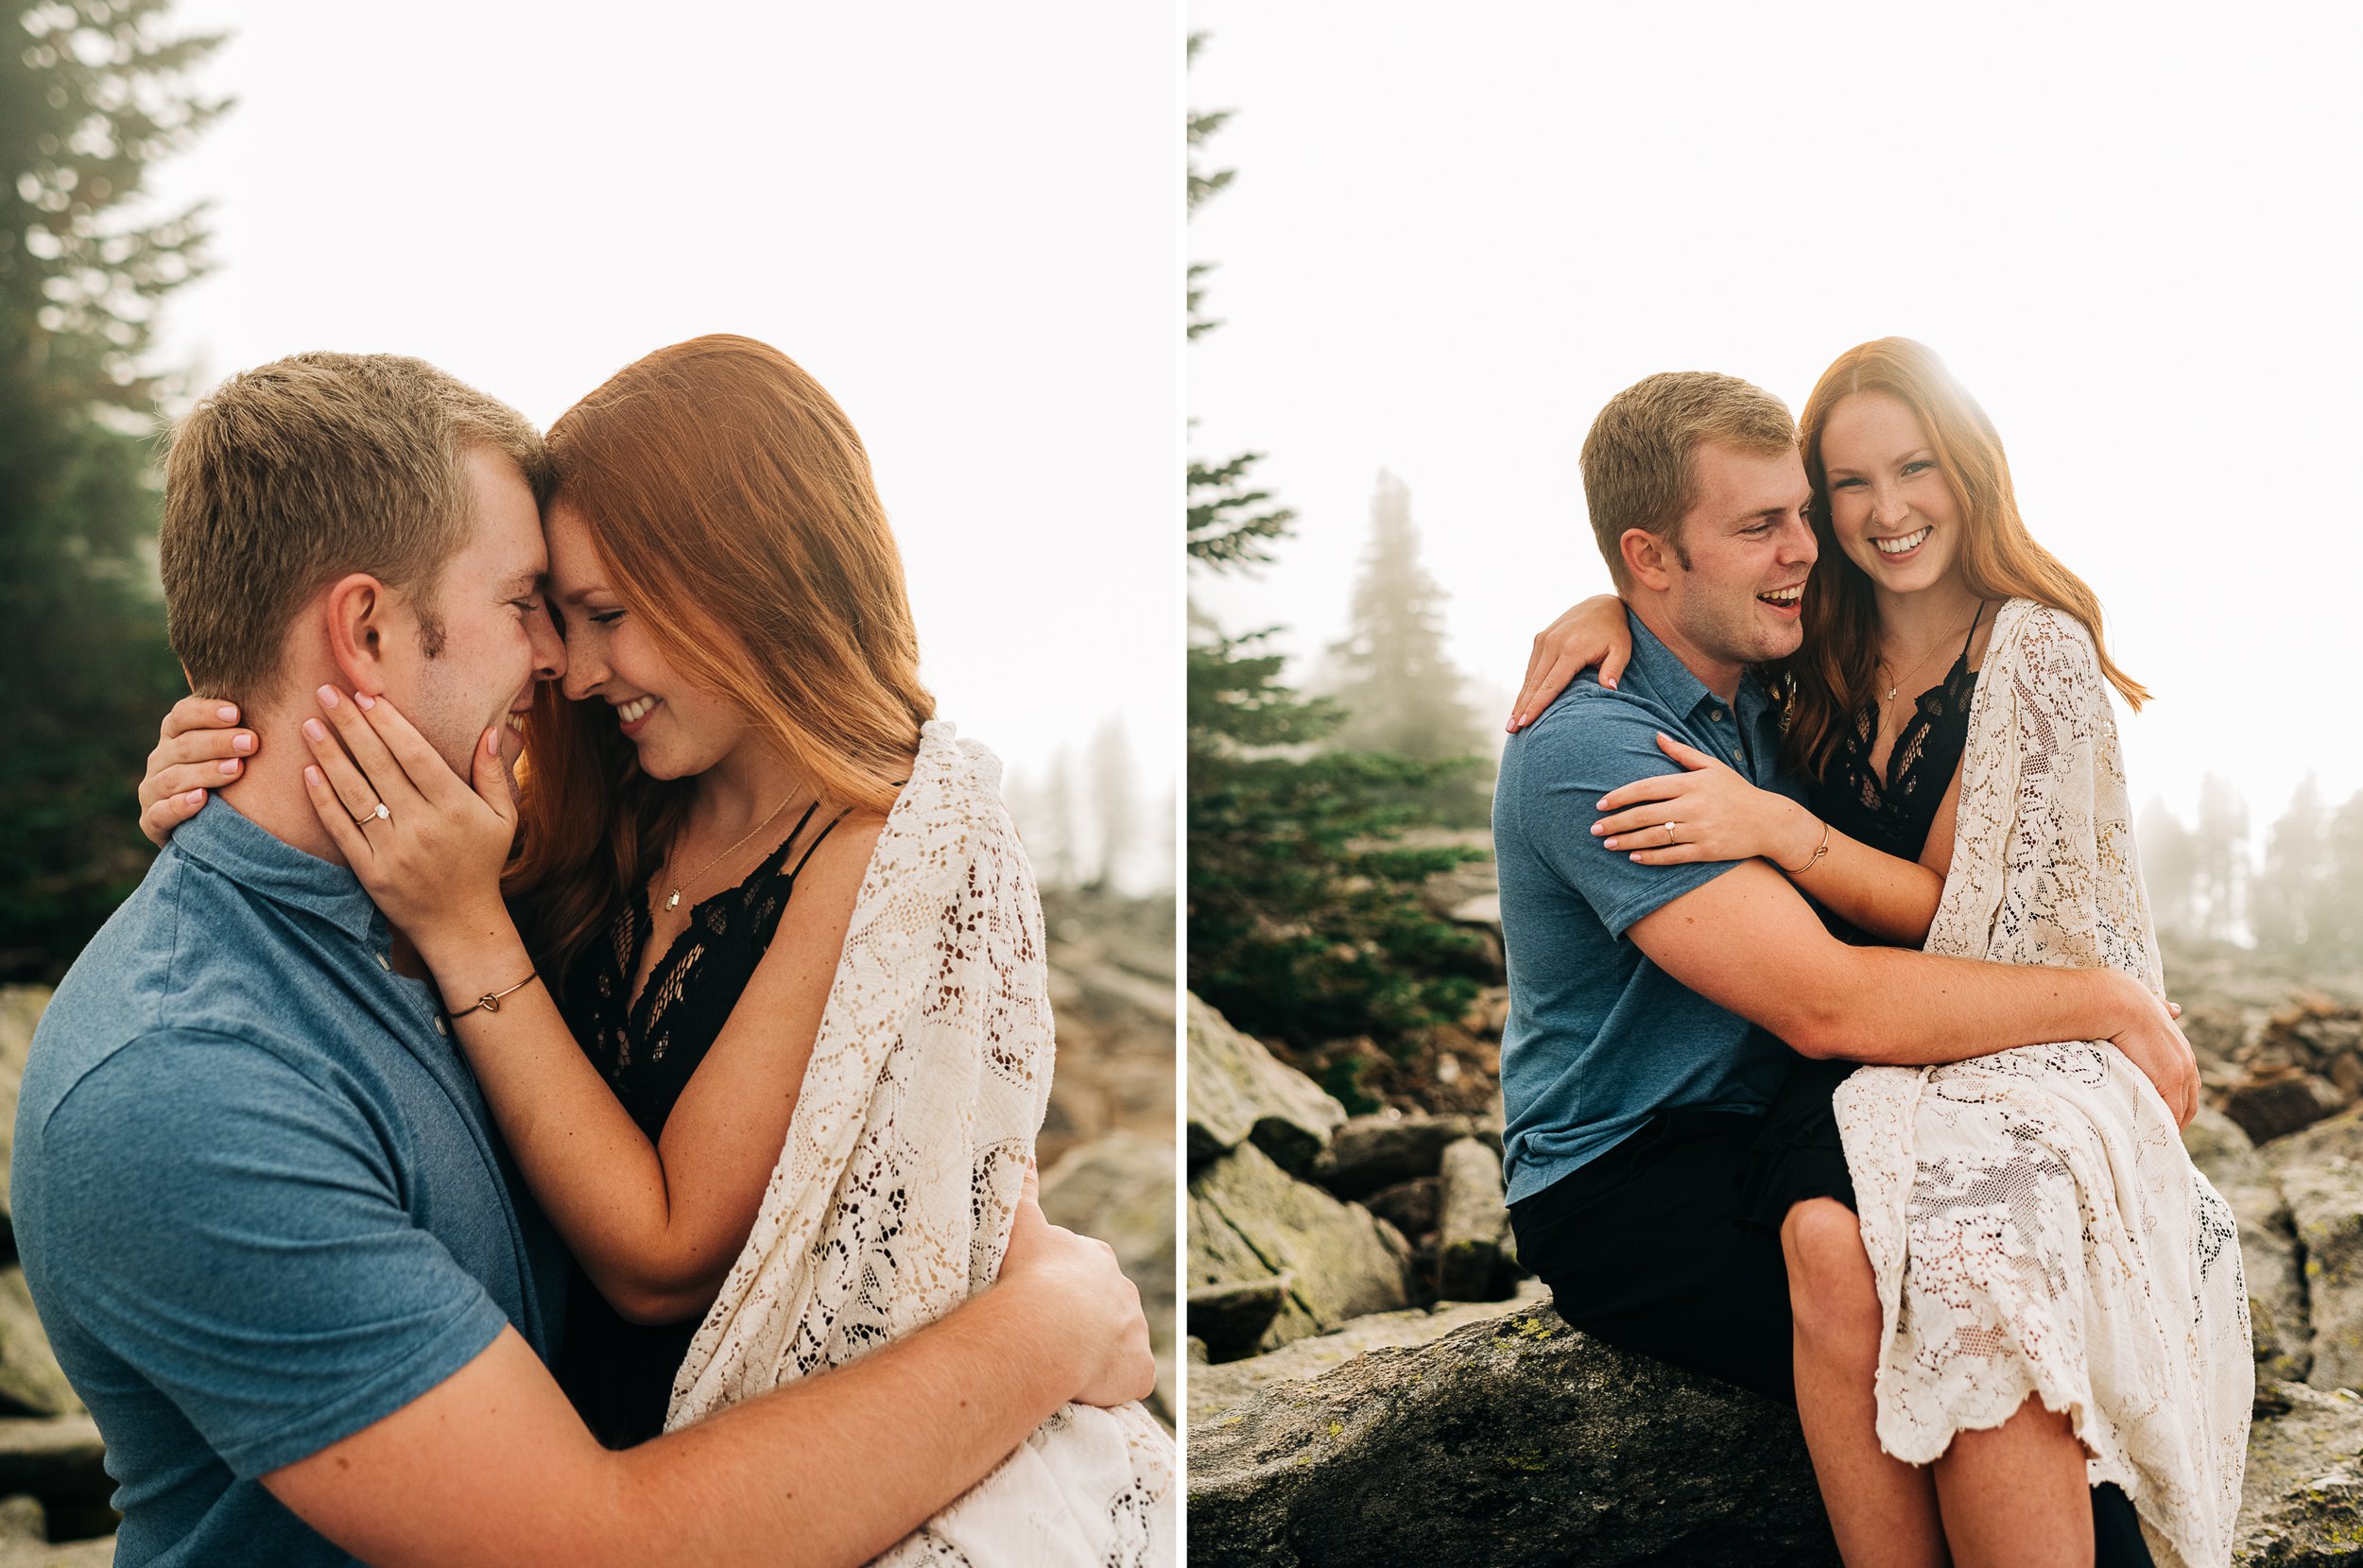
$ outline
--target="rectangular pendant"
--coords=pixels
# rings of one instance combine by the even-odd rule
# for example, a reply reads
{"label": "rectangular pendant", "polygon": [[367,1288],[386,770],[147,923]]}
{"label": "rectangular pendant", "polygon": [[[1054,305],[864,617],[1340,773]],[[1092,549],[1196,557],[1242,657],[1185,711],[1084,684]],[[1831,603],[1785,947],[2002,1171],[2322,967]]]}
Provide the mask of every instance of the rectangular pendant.
{"label": "rectangular pendant", "polygon": [[679,890],[674,890],[669,895],[664,906],[665,911],[669,912],[677,908],[681,896]]}

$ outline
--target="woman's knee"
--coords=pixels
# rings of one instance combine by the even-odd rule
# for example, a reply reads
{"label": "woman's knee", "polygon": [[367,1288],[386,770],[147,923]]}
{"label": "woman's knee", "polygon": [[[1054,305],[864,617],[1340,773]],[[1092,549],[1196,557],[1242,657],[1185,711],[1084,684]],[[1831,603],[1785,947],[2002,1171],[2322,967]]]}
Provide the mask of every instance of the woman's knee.
{"label": "woman's knee", "polygon": [[1781,1231],[1793,1315],[1801,1330],[1809,1334],[1876,1339],[1881,1320],[1876,1287],[1854,1213],[1839,1200],[1825,1198],[1805,1200],[1791,1206]]}

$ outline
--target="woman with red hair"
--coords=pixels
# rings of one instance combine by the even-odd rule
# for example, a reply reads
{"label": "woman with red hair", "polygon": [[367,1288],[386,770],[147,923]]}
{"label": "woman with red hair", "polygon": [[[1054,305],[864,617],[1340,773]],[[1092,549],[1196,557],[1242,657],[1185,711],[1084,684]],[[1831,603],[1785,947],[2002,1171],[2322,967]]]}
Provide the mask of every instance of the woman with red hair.
{"label": "woman with red hair", "polygon": [[[567,673],[524,714],[513,802],[493,729],[477,748],[472,789],[386,700],[330,702],[311,726],[313,805],[374,901],[417,947],[522,1174],[578,1266],[557,1373],[591,1428],[611,1446],[631,1445],[785,1381],[831,1369],[940,1316],[992,1282],[1009,1240],[1049,1092],[1052,1042],[1041,914],[1029,870],[998,794],[998,761],[934,717],[896,549],[858,437],[833,398],[782,353],[745,337],[709,336],[631,364],[561,417],[546,437],[555,481],[543,510],[550,567],[545,609],[563,631]],[[981,1483],[881,1560],[1139,1563],[1170,1560],[1173,1441],[1138,1403],[1105,1409],[1071,1404]],[[184,703],[151,763],[143,825],[168,833],[215,746]]]}

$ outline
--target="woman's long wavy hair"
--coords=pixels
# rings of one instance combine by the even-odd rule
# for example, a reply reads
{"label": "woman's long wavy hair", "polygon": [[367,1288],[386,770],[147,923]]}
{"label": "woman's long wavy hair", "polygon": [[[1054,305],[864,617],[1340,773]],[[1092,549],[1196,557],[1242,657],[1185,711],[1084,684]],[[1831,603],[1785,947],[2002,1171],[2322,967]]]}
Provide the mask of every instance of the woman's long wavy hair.
{"label": "woman's long wavy hair", "polygon": [[1799,422],[1802,455],[1812,491],[1811,514],[1820,554],[1802,601],[1803,645],[1775,674],[1788,700],[1784,759],[1792,769],[1819,778],[1854,717],[1872,698],[1879,648],[1877,606],[1869,577],[1841,549],[1835,535],[1821,442],[1833,412],[1844,399],[1863,393],[1884,393],[1909,408],[1926,433],[1939,468],[1965,520],[1958,556],[1965,584],[1982,598],[2026,597],[2072,615],[2091,632],[2105,675],[2136,712],[2148,695],[2105,650],[2099,600],[2083,581],[2031,538],[2020,514],[2002,442],[1988,416],[1927,347],[1907,338],[1889,337],[1856,346],[1833,363],[1813,388]]}
{"label": "woman's long wavy hair", "polygon": [[[546,437],[556,482],[547,506],[568,508],[585,524],[608,583],[681,678],[730,700],[830,805],[889,809],[934,700],[917,680],[918,646],[902,567],[863,446],[841,408],[805,371],[779,351],[741,336],[707,336],[656,352],[628,367],[562,415]],[[604,703],[571,701],[545,683],[526,721],[519,851],[504,879],[538,960],[555,980],[616,904],[650,876],[686,816],[694,781],[649,778]]]}

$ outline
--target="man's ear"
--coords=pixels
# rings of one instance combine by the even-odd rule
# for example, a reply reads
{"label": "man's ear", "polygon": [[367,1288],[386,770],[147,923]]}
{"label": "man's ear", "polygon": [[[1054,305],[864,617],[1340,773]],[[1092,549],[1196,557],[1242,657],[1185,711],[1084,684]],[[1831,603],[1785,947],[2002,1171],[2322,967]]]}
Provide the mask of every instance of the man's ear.
{"label": "man's ear", "polygon": [[1630,577],[1635,585],[1656,593],[1664,593],[1669,589],[1677,561],[1667,541],[1645,528],[1628,528],[1619,538],[1619,549]]}
{"label": "man's ear", "polygon": [[385,660],[396,615],[393,598],[382,581],[370,575],[355,572],[336,580],[325,592],[324,607],[329,650],[344,685],[354,692],[380,696],[387,690]]}

